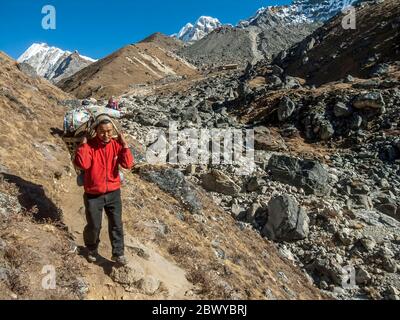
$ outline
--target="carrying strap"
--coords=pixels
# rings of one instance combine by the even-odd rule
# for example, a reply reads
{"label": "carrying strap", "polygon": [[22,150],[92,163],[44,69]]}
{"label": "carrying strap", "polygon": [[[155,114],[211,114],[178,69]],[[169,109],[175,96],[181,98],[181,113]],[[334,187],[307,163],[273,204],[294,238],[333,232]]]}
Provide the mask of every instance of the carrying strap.
{"label": "carrying strap", "polygon": [[94,120],[89,129],[94,131],[94,129],[101,121],[105,120],[109,120],[112,124],[117,134],[119,134],[119,130],[113,119],[108,115],[106,114],[99,114]]}

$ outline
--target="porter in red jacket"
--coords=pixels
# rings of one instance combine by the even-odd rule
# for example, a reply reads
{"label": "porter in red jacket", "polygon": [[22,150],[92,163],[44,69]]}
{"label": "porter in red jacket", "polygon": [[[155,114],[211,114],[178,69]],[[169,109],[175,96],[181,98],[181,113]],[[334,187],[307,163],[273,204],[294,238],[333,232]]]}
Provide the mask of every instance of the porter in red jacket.
{"label": "porter in red jacket", "polygon": [[118,140],[113,139],[112,136],[114,129],[110,118],[106,116],[99,116],[96,122],[96,137],[88,141],[86,137],[84,137],[75,155],[74,163],[79,167],[84,170],[84,187],[85,191],[84,195],[85,213],[87,222],[83,234],[85,245],[88,250],[88,261],[93,262],[98,262],[98,248],[100,240],[100,234],[103,209],[108,217],[109,231],[109,235],[112,246],[112,259],[121,265],[126,265],[127,261],[124,255],[124,238],[122,216],[122,204],[120,187],[121,183],[119,173],[119,165],[129,170],[133,165],[134,160],[128,145],[121,133]]}
{"label": "porter in red jacket", "polygon": [[97,136],[95,138],[86,143],[80,145],[77,150],[75,157],[75,163],[77,166],[85,171],[84,180],[84,188],[86,193],[93,194],[102,194],[120,189],[120,183],[121,183],[119,174],[118,165],[126,169],[130,169],[133,165],[133,157],[128,146],[124,146],[118,141],[112,138],[106,143]]}

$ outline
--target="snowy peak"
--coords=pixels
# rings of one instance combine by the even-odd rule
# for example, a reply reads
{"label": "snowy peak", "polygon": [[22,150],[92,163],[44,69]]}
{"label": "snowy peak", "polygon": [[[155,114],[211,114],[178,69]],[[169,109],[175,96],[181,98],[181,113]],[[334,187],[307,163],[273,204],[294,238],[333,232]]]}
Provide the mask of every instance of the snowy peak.
{"label": "snowy peak", "polygon": [[362,2],[359,0],[294,0],[292,6],[295,7],[298,12],[308,19],[312,21],[316,21],[323,22],[329,19],[339,13],[343,9],[358,2]]}
{"label": "snowy peak", "polygon": [[187,23],[179,32],[176,37],[181,40],[184,39],[185,35],[189,34],[189,33],[194,27],[194,25],[190,23]]}
{"label": "snowy peak", "polygon": [[70,52],[62,50],[58,48],[49,46],[45,43],[34,43],[18,58],[17,62],[24,62],[32,66],[35,70],[38,75],[44,77],[50,68],[55,65],[58,60],[66,54],[70,54]]}
{"label": "snowy peak", "polygon": [[245,20],[241,20],[236,27],[245,28],[252,25],[259,26],[271,25],[278,19],[288,24],[308,23],[319,22],[324,22],[339,13],[343,9],[350,5],[352,5],[362,1],[363,0],[293,0],[292,5],[284,6],[269,6],[260,8],[253,16]]}
{"label": "snowy peak", "polygon": [[222,23],[217,19],[212,17],[206,16],[201,16],[194,25],[192,23],[188,23],[180,30],[178,34],[173,36],[179,39],[186,42],[191,42],[196,41],[201,39],[207,35],[214,30],[222,26]]}
{"label": "snowy peak", "polygon": [[[324,22],[339,13],[344,8],[364,0],[293,0],[292,5],[282,6],[270,6],[261,8],[251,17],[245,20],[241,20],[237,25],[238,28],[246,28],[250,26],[257,26],[263,28],[274,25],[279,23],[292,24]],[[223,26],[219,20],[215,18],[207,16],[201,16],[194,24],[188,23],[176,34],[171,36],[186,42],[194,42],[203,38],[214,30]]]}
{"label": "snowy peak", "polygon": [[[71,73],[76,72],[95,61],[97,61],[93,59],[85,56],[81,56],[76,50],[72,53],[69,51],[65,51],[56,47],[52,47],[45,43],[34,43],[16,60],[21,63],[23,62],[32,66],[38,75],[46,78],[49,80],[58,81],[63,77],[71,75]],[[74,60],[74,64],[70,62]]]}

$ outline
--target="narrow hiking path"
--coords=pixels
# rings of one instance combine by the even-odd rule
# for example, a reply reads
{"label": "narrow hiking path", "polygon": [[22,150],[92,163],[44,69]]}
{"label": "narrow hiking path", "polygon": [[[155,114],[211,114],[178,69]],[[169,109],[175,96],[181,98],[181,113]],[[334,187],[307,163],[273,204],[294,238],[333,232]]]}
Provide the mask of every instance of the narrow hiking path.
{"label": "narrow hiking path", "polygon": [[[86,268],[83,273],[86,280],[89,286],[89,291],[86,298],[91,299],[186,299],[191,298],[185,295],[188,291],[190,292],[193,288],[192,284],[186,280],[185,271],[166,259],[157,252],[156,248],[149,243],[144,243],[140,241],[130,233],[128,220],[129,220],[132,212],[127,212],[128,208],[124,204],[123,218],[125,226],[125,254],[128,260],[129,264],[138,265],[144,270],[145,275],[160,281],[160,287],[155,294],[146,294],[139,288],[132,292],[128,292],[119,284],[113,281],[110,275],[114,264],[111,260],[111,247],[108,235],[108,222],[104,213],[101,234],[101,241],[99,247],[100,261],[95,264],[87,263],[84,255],[80,253],[79,257],[85,262]],[[75,182],[74,176],[68,177],[63,181],[64,189],[64,193],[60,198],[59,205],[63,212],[63,219],[74,239],[75,243],[78,247],[84,247],[83,238],[83,230],[86,223],[83,199],[83,188],[78,187]],[[123,204],[125,197],[132,191],[123,189]]]}

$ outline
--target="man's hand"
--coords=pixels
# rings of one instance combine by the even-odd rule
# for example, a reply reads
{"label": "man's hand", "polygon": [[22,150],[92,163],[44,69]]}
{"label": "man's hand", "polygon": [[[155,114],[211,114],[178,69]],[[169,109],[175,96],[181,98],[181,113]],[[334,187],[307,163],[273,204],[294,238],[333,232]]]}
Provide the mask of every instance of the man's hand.
{"label": "man's hand", "polygon": [[121,132],[119,132],[118,137],[118,139],[120,143],[123,147],[124,148],[129,148],[129,146],[126,140],[125,139],[124,134]]}

